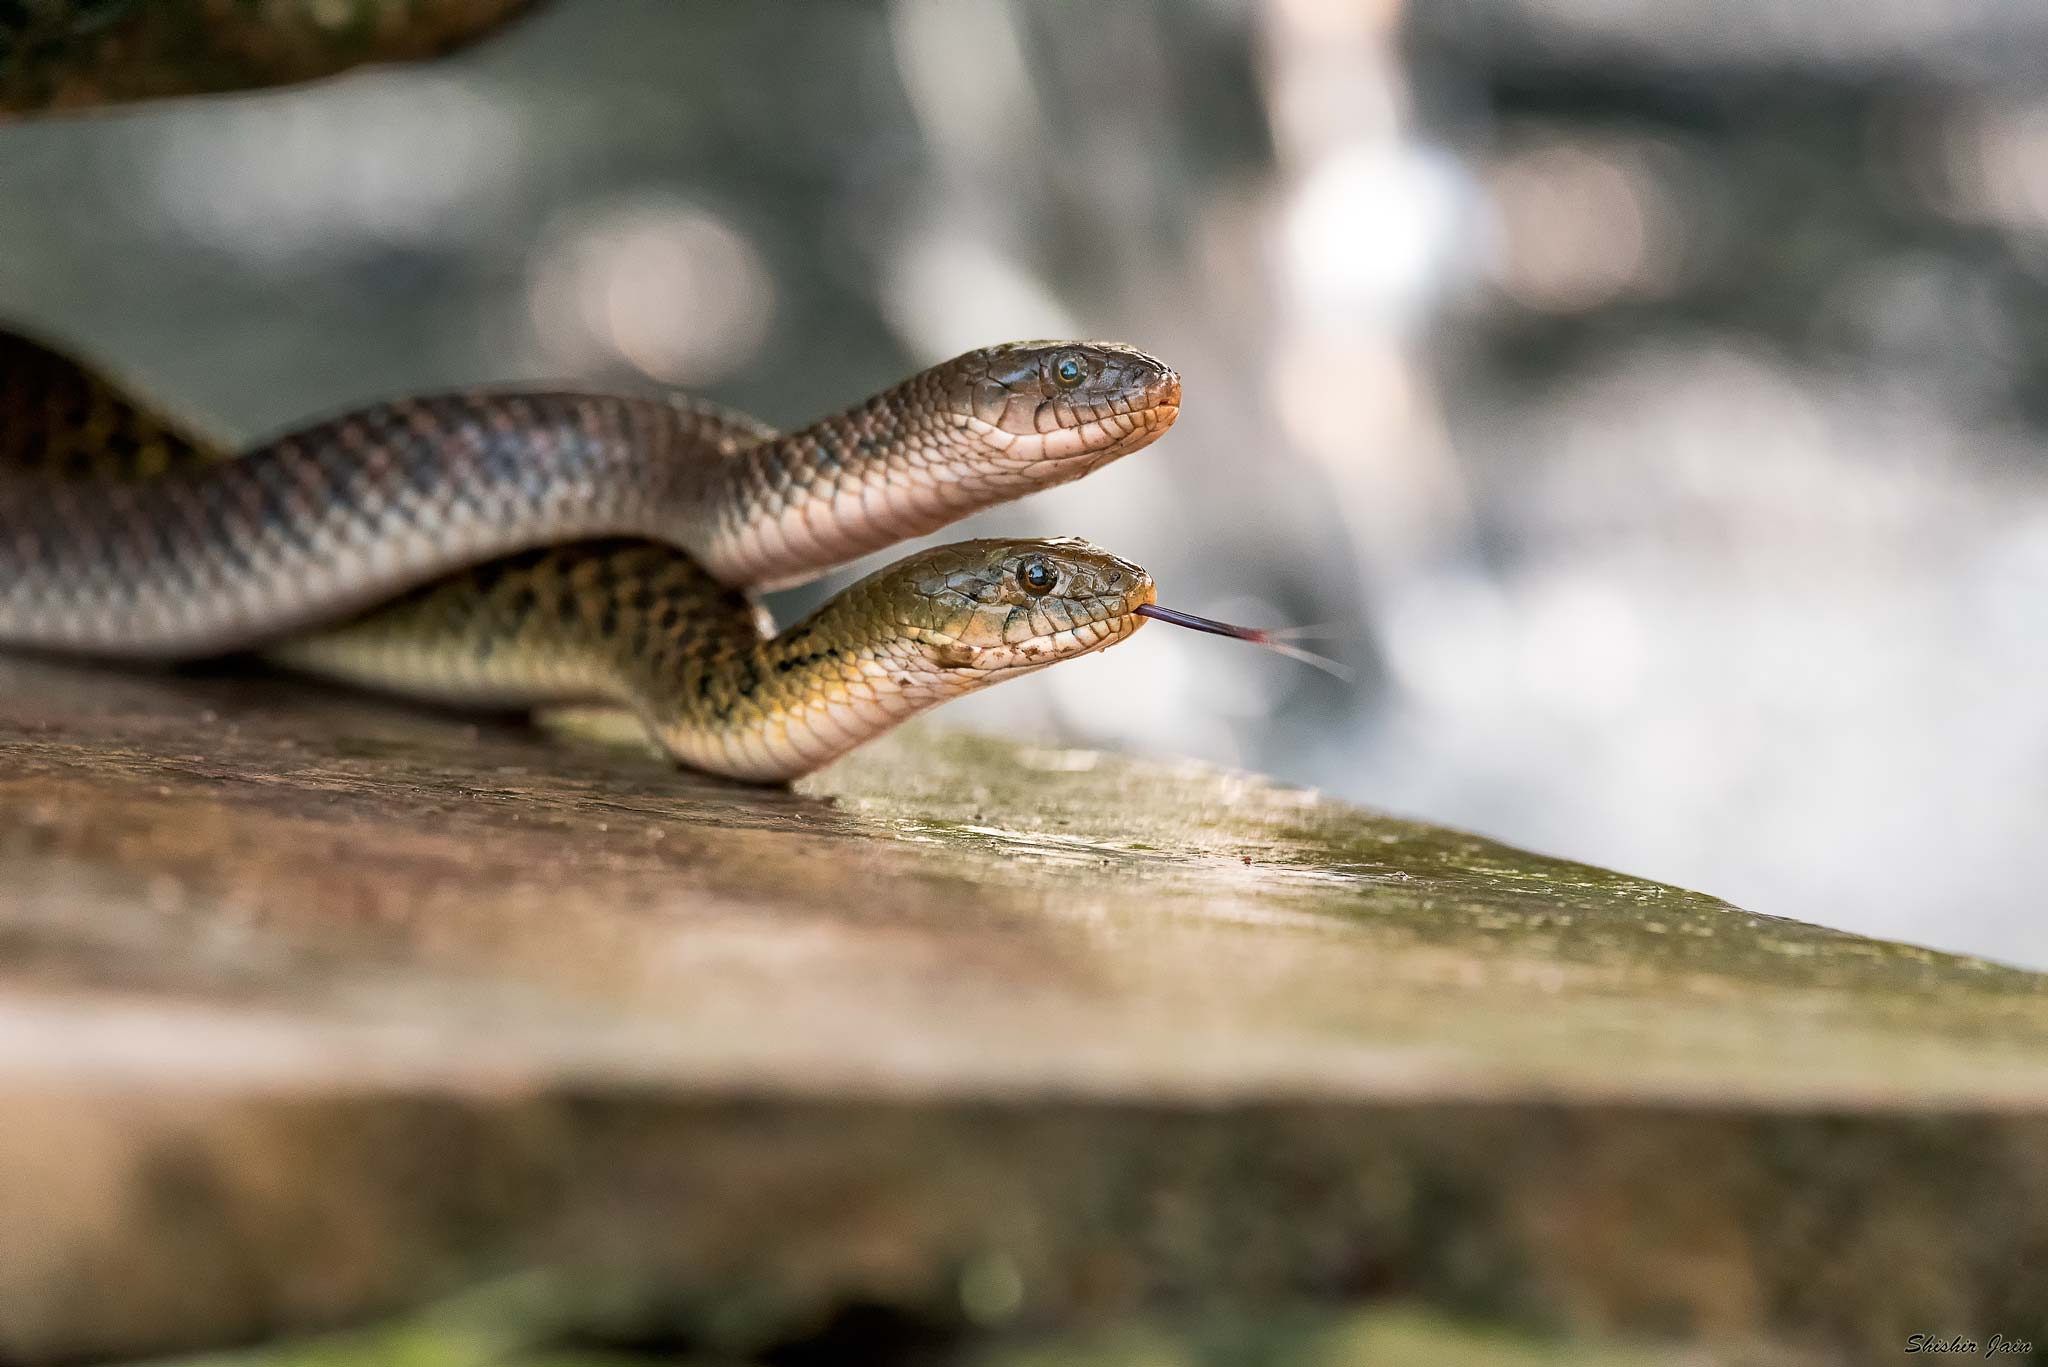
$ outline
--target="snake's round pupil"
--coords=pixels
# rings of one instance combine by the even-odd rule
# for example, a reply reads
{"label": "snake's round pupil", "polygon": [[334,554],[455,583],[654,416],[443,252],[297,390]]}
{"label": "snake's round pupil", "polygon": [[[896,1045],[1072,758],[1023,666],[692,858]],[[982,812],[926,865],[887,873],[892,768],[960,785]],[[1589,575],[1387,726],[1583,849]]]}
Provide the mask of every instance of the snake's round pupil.
{"label": "snake's round pupil", "polygon": [[1080,360],[1072,356],[1061,357],[1054,367],[1055,378],[1062,386],[1071,387],[1079,383],[1083,375],[1083,367]]}
{"label": "snake's round pupil", "polygon": [[1043,594],[1051,591],[1056,582],[1056,576],[1053,570],[1042,560],[1033,559],[1025,562],[1021,568],[1020,576],[1026,588],[1035,594]]}

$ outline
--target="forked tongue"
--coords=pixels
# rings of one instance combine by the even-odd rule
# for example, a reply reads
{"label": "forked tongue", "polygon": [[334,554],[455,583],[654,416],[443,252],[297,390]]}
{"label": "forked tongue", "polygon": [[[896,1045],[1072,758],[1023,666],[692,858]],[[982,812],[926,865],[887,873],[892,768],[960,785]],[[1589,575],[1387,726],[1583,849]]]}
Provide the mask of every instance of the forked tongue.
{"label": "forked tongue", "polygon": [[1353,676],[1351,669],[1340,662],[1309,651],[1293,643],[1290,638],[1313,637],[1329,634],[1322,629],[1310,627],[1261,629],[1234,625],[1146,603],[1135,610],[1138,615],[1197,631],[1248,641],[1287,657],[1310,665],[1349,683]]}

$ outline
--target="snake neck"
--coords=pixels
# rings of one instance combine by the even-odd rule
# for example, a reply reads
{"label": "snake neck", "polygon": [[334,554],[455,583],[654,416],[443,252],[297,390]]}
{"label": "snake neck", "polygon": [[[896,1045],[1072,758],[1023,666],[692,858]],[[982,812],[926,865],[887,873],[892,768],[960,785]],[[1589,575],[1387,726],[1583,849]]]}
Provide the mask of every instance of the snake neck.
{"label": "snake neck", "polygon": [[980,686],[973,675],[939,664],[916,638],[879,611],[858,584],[781,633],[708,650],[673,631],[661,632],[659,649],[615,652],[614,665],[625,695],[673,757],[690,766],[749,781],[784,781],[811,772],[909,718]]}
{"label": "snake neck", "polygon": [[702,521],[690,548],[722,583],[767,588],[801,582],[878,549],[937,529],[967,513],[1026,491],[1009,476],[1006,434],[968,415],[952,415],[903,386],[805,428],[742,448],[710,469],[708,487],[695,504]]}
{"label": "snake neck", "polygon": [[267,652],[282,663],[374,688],[456,705],[530,706],[596,699],[630,706],[673,758],[694,768],[748,781],[782,781],[808,773],[913,715],[980,685],[970,674],[937,665],[864,584],[857,584],[781,634],[766,635],[766,618],[746,597],[717,583],[688,557],[647,541],[585,542],[527,552],[446,577],[349,622],[282,643]]}

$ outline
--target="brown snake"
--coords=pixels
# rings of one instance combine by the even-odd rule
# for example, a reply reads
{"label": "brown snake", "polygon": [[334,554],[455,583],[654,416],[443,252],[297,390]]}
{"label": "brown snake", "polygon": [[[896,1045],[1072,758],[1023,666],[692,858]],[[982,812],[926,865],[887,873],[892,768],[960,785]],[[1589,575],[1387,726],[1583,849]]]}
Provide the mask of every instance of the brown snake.
{"label": "brown snake", "polygon": [[676,760],[735,778],[774,781],[808,772],[910,715],[965,692],[1118,642],[1138,627],[1154,593],[1146,572],[1080,541],[972,541],[916,553],[842,591],[808,619],[775,635],[743,591],[794,582],[1015,496],[1073,480],[1156,439],[1177,417],[1181,384],[1172,370],[1132,348],[1096,343],[1019,343],[970,352],[793,434],[690,399],[563,393],[464,394],[382,403],[281,436],[232,459],[65,356],[0,333],[0,645],[133,660],[180,659],[255,647],[299,667],[418,697],[522,705],[594,698],[631,705]]}

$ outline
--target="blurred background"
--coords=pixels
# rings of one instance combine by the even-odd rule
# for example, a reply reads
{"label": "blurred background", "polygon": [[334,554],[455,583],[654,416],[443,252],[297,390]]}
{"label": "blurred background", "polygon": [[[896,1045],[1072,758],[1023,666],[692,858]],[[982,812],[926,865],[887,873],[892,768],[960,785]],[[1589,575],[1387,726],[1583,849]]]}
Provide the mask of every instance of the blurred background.
{"label": "blurred background", "polygon": [[[955,705],[944,720],[1030,738],[1210,760],[1726,897],[1752,909],[2048,967],[2048,433],[2048,8],[2020,0],[1427,0],[843,0],[565,0],[452,62],[268,94],[11,127],[0,140],[0,318],[86,352],[225,434],[246,438],[351,404],[446,386],[536,380],[689,387],[786,426],[809,421],[967,346],[1037,335],[1130,340],[1182,369],[1188,406],[1167,441],[1090,479],[944,533],[1081,534],[1151,568],[1169,605],[1244,621],[1332,623],[1355,685],[1231,643],[1166,630]],[[775,600],[786,620],[850,575]]]}

